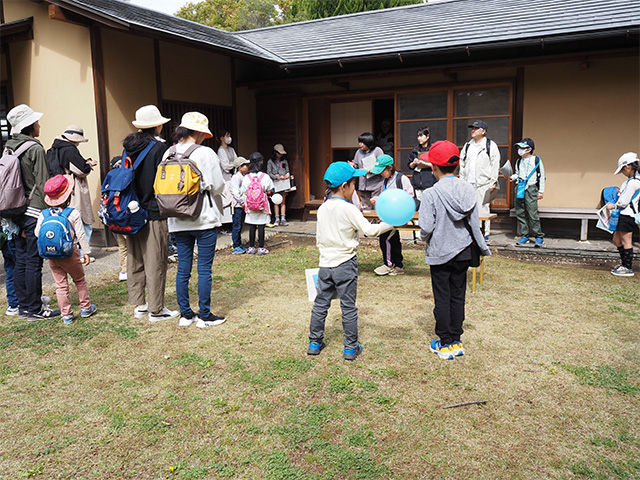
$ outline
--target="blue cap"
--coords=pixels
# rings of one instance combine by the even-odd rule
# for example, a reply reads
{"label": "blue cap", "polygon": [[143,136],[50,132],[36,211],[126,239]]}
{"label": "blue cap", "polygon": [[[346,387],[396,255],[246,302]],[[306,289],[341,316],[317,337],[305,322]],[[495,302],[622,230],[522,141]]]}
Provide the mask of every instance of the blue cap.
{"label": "blue cap", "polygon": [[338,161],[331,164],[327,169],[324,176],[324,180],[329,187],[336,188],[355,177],[363,176],[368,172],[363,169],[354,169],[348,162],[342,161]]}

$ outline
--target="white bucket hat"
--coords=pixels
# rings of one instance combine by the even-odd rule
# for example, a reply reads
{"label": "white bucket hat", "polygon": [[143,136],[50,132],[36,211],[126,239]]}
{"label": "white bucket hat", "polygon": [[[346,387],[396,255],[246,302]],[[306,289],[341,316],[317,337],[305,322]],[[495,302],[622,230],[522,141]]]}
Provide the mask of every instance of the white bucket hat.
{"label": "white bucket hat", "polygon": [[132,123],[134,127],[141,129],[150,128],[165,124],[171,120],[162,116],[158,108],[154,105],[147,105],[138,109],[135,114],[136,118]]}
{"label": "white bucket hat", "polygon": [[213,137],[213,136],[208,127],[209,123],[208,119],[205,115],[198,112],[186,112],[182,117],[181,121],[180,126],[188,129],[206,134],[208,139]]}
{"label": "white bucket hat", "polygon": [[619,173],[622,169],[626,165],[635,163],[640,161],[636,153],[632,152],[629,152],[624,154],[619,158],[618,163],[618,167],[614,173],[614,175]]}
{"label": "white bucket hat", "polygon": [[65,130],[62,134],[62,137],[72,142],[81,143],[88,142],[88,139],[85,138],[83,129],[77,125],[70,125],[65,128]]}
{"label": "white bucket hat", "polygon": [[26,104],[22,104],[15,107],[8,112],[7,117],[8,122],[11,124],[12,128],[10,133],[11,135],[20,133],[24,128],[33,124],[39,120],[43,115],[44,113],[36,112],[27,105]]}

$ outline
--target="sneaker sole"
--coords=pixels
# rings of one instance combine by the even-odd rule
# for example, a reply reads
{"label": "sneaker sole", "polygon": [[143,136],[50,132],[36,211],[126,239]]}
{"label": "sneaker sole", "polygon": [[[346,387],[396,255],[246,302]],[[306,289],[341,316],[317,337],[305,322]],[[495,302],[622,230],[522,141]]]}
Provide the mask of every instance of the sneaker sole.
{"label": "sneaker sole", "polygon": [[142,318],[148,317],[148,312],[134,312],[134,317],[137,318],[141,319]]}
{"label": "sneaker sole", "polygon": [[201,323],[199,322],[196,324],[197,328],[204,329],[211,326],[217,326],[222,324],[226,322],[226,319],[222,320],[220,320],[209,322],[203,322]]}
{"label": "sneaker sole", "polygon": [[435,350],[430,347],[430,351],[435,354],[440,358],[442,359],[451,360],[453,359],[455,355],[454,353],[450,353],[440,352],[436,350]]}
{"label": "sneaker sole", "polygon": [[356,359],[362,352],[363,351],[363,347],[361,345],[359,351],[356,352],[352,354],[343,354],[343,359],[345,360],[352,361]]}
{"label": "sneaker sole", "polygon": [[186,327],[191,326],[194,322],[198,321],[196,319],[192,319],[192,320],[184,318],[181,318],[178,325],[180,327]]}
{"label": "sneaker sole", "polygon": [[309,348],[307,351],[307,355],[311,355],[316,356],[314,355],[319,355],[326,345],[322,345],[322,344],[317,348]]}
{"label": "sneaker sole", "polygon": [[634,276],[634,272],[630,273],[617,273],[611,272],[611,274],[615,276],[626,277],[632,277]]}
{"label": "sneaker sole", "polygon": [[97,309],[92,312],[88,313],[85,314],[81,313],[81,318],[88,318],[97,313]]}

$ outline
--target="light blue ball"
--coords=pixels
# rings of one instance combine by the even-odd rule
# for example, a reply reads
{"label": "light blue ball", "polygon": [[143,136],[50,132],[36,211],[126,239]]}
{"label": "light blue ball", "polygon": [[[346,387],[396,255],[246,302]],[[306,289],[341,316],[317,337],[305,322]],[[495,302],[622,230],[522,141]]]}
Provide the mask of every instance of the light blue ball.
{"label": "light blue ball", "polygon": [[399,226],[407,224],[412,218],[416,210],[416,205],[413,197],[408,193],[401,189],[387,189],[378,198],[375,204],[375,209],[381,220],[393,226]]}

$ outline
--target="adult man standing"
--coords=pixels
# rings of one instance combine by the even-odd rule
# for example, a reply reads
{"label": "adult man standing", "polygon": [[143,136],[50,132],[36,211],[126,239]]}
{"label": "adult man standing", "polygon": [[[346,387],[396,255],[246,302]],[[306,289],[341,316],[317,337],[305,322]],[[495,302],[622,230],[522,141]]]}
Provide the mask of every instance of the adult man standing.
{"label": "adult man standing", "polygon": [[26,212],[14,220],[22,232],[15,237],[16,257],[14,276],[15,291],[18,298],[20,317],[32,321],[60,316],[60,310],[52,310],[42,300],[42,273],[43,259],[38,255],[37,238],[34,231],[40,212],[46,208],[44,186],[49,176],[44,148],[36,138],[40,133],[39,119],[44,115],[24,104],[12,108],[7,115],[7,119],[11,126],[11,137],[6,143],[6,147],[15,152],[26,142],[36,142],[19,155],[22,181],[28,203]]}
{"label": "adult man standing", "polygon": [[[497,188],[498,175],[500,162],[500,153],[497,144],[486,137],[488,126],[486,122],[481,120],[477,120],[468,126],[471,130],[471,138],[462,149],[460,157],[460,177],[474,186],[477,197],[477,202],[480,216],[490,214],[490,203],[492,194]],[[487,239],[490,232],[490,224],[488,220],[485,225],[485,239]]]}

